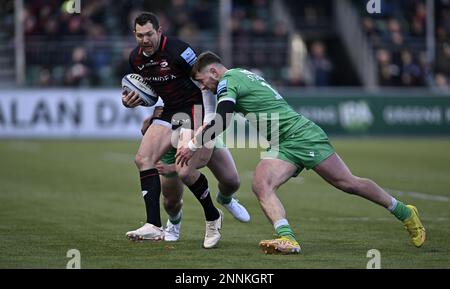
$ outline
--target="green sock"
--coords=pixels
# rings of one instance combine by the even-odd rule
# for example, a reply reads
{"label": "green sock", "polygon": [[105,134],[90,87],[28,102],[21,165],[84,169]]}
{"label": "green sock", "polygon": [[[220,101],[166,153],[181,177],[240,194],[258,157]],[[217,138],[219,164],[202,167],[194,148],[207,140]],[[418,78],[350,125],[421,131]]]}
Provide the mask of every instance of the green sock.
{"label": "green sock", "polygon": [[401,221],[403,221],[410,217],[412,213],[410,208],[406,207],[407,206],[403,203],[399,201],[397,201],[397,205],[396,206],[391,213],[398,219]]}
{"label": "green sock", "polygon": [[175,225],[180,223],[182,218],[182,211],[181,209],[177,215],[173,217],[169,215],[169,221],[173,224]]}
{"label": "green sock", "polygon": [[232,200],[232,196],[227,196],[223,195],[220,191],[217,196],[217,200],[220,204],[224,205],[229,204]]}
{"label": "green sock", "polygon": [[276,231],[277,235],[281,237],[282,236],[286,237],[294,241],[296,241],[296,238],[292,230],[289,225],[282,225],[278,227],[277,226]]}

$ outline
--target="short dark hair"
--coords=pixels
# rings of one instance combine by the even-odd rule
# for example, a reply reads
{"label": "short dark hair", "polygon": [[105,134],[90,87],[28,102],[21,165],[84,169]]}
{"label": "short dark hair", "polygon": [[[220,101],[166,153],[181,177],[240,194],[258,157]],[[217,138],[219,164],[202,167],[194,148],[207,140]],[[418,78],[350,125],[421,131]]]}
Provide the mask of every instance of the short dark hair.
{"label": "short dark hair", "polygon": [[149,22],[153,25],[154,29],[157,30],[159,29],[159,22],[158,18],[154,13],[148,12],[143,12],[135,18],[134,25],[134,29],[136,28],[136,24],[138,24],[141,26],[142,26]]}
{"label": "short dark hair", "polygon": [[222,64],[222,61],[220,57],[214,53],[210,51],[207,51],[202,53],[198,56],[196,61],[192,68],[191,73],[192,78],[194,78],[196,74],[202,70],[202,69],[211,64],[216,63]]}

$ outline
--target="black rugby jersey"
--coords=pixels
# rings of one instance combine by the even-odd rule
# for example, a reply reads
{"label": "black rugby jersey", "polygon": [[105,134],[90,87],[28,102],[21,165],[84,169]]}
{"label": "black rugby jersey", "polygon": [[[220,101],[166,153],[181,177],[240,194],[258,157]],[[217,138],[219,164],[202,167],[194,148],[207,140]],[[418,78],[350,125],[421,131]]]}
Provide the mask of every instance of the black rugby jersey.
{"label": "black rugby jersey", "polygon": [[142,76],[149,83],[159,96],[163,99],[165,108],[172,110],[189,107],[193,105],[202,103],[202,95],[201,91],[191,79],[190,76],[191,69],[196,59],[196,55],[193,49],[186,43],[176,38],[162,35],[159,48],[152,56],[145,56],[142,50],[138,45],[130,54],[129,60],[132,71]]}

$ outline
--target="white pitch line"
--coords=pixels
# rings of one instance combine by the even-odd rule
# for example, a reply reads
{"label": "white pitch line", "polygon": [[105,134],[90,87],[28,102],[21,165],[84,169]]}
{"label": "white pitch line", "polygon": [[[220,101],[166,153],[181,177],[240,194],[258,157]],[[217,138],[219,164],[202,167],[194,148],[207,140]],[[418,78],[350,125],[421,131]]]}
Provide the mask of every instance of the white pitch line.
{"label": "white pitch line", "polygon": [[[449,202],[450,198],[446,196],[429,194],[428,193],[424,193],[409,191],[403,191],[386,188],[384,188],[385,190],[391,194],[398,196],[405,196],[418,199],[430,201],[445,202]],[[295,178],[291,178],[288,182],[293,182],[299,184],[303,184],[305,183],[305,179],[303,177],[299,176]],[[253,171],[245,171],[242,173],[240,173],[241,178],[250,179],[254,178],[253,177]]]}
{"label": "white pitch line", "polygon": [[432,201],[445,202],[449,202],[450,198],[446,196],[428,194],[417,192],[403,191],[385,188],[389,193],[399,196],[406,196],[419,199]]}
{"label": "white pitch line", "polygon": [[[300,223],[302,220],[307,221],[318,222],[329,221],[350,222],[358,222],[379,221],[384,222],[391,221],[395,221],[395,217],[380,217],[376,218],[364,217],[337,217],[333,218],[333,217],[322,218],[310,217],[311,218],[306,218],[304,219],[300,218]],[[430,222],[449,222],[450,218],[445,217],[429,218],[424,217],[426,218],[421,217],[422,222],[423,221]]]}

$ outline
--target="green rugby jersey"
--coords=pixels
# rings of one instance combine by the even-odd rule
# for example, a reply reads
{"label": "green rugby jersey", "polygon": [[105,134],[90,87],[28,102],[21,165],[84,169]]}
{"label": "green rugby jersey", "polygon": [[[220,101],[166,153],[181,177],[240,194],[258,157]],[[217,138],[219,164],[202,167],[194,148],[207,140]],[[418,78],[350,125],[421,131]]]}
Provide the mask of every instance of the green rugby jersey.
{"label": "green rugby jersey", "polygon": [[[259,132],[266,137],[269,142],[274,139],[277,132],[279,140],[283,140],[300,129],[305,124],[310,121],[299,114],[283,99],[281,95],[266,82],[262,77],[244,69],[237,68],[228,70],[220,80],[217,89],[218,103],[225,100],[232,100],[235,104],[235,111],[242,113]],[[278,131],[276,128],[276,122],[274,122],[274,117],[278,117]],[[267,123],[267,129],[263,126]]]}

